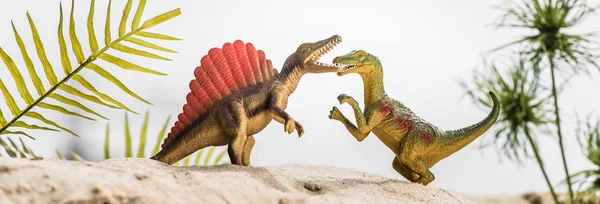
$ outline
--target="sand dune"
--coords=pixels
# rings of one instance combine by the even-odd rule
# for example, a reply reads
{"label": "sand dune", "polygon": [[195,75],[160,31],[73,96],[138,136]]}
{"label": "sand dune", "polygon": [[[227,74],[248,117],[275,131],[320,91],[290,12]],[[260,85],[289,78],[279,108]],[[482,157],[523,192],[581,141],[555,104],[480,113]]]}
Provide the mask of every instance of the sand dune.
{"label": "sand dune", "polygon": [[2,158],[0,162],[0,203],[6,204],[11,203],[282,203],[456,203],[474,203],[444,190],[347,169],[321,166],[291,165],[268,167],[246,167],[231,165],[224,165],[209,167],[183,167],[169,166],[149,159],[115,159],[99,162],[86,162],[43,160],[34,160]]}

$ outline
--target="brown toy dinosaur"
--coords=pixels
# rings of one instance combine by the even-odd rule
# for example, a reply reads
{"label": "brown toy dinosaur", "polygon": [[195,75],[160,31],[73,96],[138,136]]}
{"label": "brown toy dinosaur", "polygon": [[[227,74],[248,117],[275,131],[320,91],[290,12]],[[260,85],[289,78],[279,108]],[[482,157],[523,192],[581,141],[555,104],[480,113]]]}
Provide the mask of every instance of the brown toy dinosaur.
{"label": "brown toy dinosaur", "polygon": [[189,83],[191,91],[187,96],[187,102],[167,137],[161,146],[162,150],[150,158],[170,164],[174,163],[194,152],[208,146],[219,146],[228,145],[228,153],[232,164],[250,166],[250,155],[255,141],[253,135],[263,130],[273,119],[284,125],[284,131],[290,134],[296,129],[300,138],[304,132],[302,125],[294,120],[288,113],[284,111],[287,106],[289,96],[295,91],[302,76],[308,73],[323,73],[340,71],[341,67],[316,61],[341,41],[341,36],[335,35],[323,40],[312,43],[303,43],[286,60],[279,74],[272,66],[271,61],[265,58],[264,52],[260,50],[256,51],[251,43],[244,44],[241,40],[224,44],[221,49],[213,48],[201,59],[201,66],[197,67],[194,72],[196,78]]}
{"label": "brown toy dinosaur", "polygon": [[339,63],[346,66],[337,74],[341,76],[351,73],[356,73],[361,76],[364,84],[364,100],[365,108],[364,113],[360,108],[357,101],[348,95],[342,94],[338,96],[340,104],[347,103],[352,107],[355,115],[357,126],[353,125],[335,106],[330,112],[329,118],[340,121],[359,142],[363,140],[372,132],[389,148],[393,151],[396,156],[392,163],[393,168],[409,181],[427,185],[435,179],[433,174],[429,169],[439,161],[462,149],[489,129],[497,120],[500,108],[498,100],[494,93],[489,92],[494,105],[489,115],[479,122],[470,126],[456,130],[444,131],[415,115],[410,109],[400,102],[389,97],[384,90],[383,77],[383,68],[378,58],[362,50],[357,50],[343,56],[334,58],[333,63]]}

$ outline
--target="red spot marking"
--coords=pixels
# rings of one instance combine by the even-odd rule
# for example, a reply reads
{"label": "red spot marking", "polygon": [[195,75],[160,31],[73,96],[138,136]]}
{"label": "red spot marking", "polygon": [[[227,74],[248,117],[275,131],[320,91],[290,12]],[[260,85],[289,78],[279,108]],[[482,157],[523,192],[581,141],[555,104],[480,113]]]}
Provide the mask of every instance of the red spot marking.
{"label": "red spot marking", "polygon": [[392,109],[390,105],[386,103],[380,103],[378,106],[379,112],[383,113],[385,116],[389,116],[387,115],[391,114]]}
{"label": "red spot marking", "polygon": [[419,133],[421,139],[425,145],[430,145],[433,141],[433,137],[431,133],[427,131],[423,131]]}
{"label": "red spot marking", "polygon": [[412,123],[413,122],[409,119],[404,117],[400,117],[397,121],[397,128],[401,130],[407,130],[410,126]]}

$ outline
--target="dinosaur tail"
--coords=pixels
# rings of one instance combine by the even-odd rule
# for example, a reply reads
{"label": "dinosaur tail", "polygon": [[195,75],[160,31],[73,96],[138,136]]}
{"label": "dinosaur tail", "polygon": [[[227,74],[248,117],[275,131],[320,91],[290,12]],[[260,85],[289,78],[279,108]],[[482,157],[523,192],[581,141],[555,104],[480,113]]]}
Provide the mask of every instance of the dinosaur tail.
{"label": "dinosaur tail", "polygon": [[498,99],[493,92],[488,92],[493,101],[493,106],[491,112],[481,121],[472,125],[460,129],[454,130],[450,130],[443,132],[443,140],[447,140],[443,143],[447,144],[445,151],[450,151],[448,152],[453,153],[461,149],[469,144],[484,133],[496,122],[500,112],[500,107]]}

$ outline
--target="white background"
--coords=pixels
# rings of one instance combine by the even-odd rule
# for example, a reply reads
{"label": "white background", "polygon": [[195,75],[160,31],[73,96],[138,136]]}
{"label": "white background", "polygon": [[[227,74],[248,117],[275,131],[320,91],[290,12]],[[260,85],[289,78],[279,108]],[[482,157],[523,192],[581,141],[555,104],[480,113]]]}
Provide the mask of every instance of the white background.
{"label": "white background", "polygon": [[[335,56],[357,49],[363,49],[379,57],[384,65],[386,91],[391,96],[403,102],[421,117],[444,129],[454,129],[475,123],[484,117],[489,111],[476,108],[458,85],[458,79],[470,79],[472,71],[481,66],[481,53],[508,42],[526,33],[516,30],[496,30],[489,26],[502,12],[491,7],[505,1],[458,0],[452,1],[435,0],[425,1],[336,1],[308,0],[291,2],[258,0],[250,1],[163,1],[149,0],[142,20],[179,7],[183,15],[150,30],[182,38],[185,41],[153,42],[178,51],[178,55],[155,52],[174,60],[169,62],[145,59],[112,51],[110,53],[139,64],[169,74],[166,78],[123,70],[105,62],[97,62],[154,105],[148,106],[128,96],[112,85],[88,70],[81,73],[99,89],[114,96],[140,113],[150,110],[149,140],[154,140],[168,114],[175,117],[181,110],[194,68],[199,65],[200,58],[211,48],[239,39],[252,43],[259,49],[263,49],[278,69],[289,54],[301,43],[318,40],[337,34],[343,35],[343,42],[320,61],[329,62]],[[282,125],[274,122],[258,135],[252,158],[253,166],[264,166],[295,164],[328,165],[355,169],[402,179],[390,166],[394,155],[373,134],[360,144],[338,122],[330,121],[326,116],[333,105],[338,106],[336,96],[344,92],[362,102],[362,84],[358,75],[350,75],[340,78],[333,74],[304,76],[296,92],[291,96],[288,111],[295,119],[304,124],[306,132],[302,138],[284,133]],[[471,194],[506,194],[548,190],[537,166],[532,160],[520,168],[506,160],[501,162],[492,148],[481,151],[476,148],[482,139],[489,139],[493,135],[487,134],[460,151],[431,168],[437,179],[430,186]],[[43,73],[32,42],[25,14],[28,10],[36,23],[50,60],[59,76],[63,76],[58,53],[57,33],[59,0],[4,0],[0,10],[0,46],[13,57],[23,71],[25,68],[11,29],[10,20],[14,22],[26,44],[39,74]],[[111,128],[113,157],[123,155],[123,111],[107,109],[83,100],[82,102],[109,117],[110,121],[91,122],[50,112],[47,117],[74,130],[82,137],[76,138],[65,133],[35,132],[36,141],[26,140],[40,156],[54,157],[55,148],[66,152],[70,145],[86,158],[92,160],[101,160],[105,126],[110,122]],[[593,78],[577,77],[563,94],[560,102],[564,117],[564,129],[571,172],[592,168],[580,152],[572,130],[576,111],[584,115],[599,108],[598,82],[592,82],[599,75],[596,71]],[[556,140],[549,137],[540,137],[540,146],[550,176],[554,183],[559,183],[564,177]],[[77,1],[75,12],[78,35],[87,57],[90,53],[85,30],[89,1]],[[102,47],[105,11],[108,1],[97,0],[95,30]],[[113,40],[126,1],[113,1],[112,22]],[[0,68],[0,77],[11,89],[14,96],[19,96],[6,69]],[[590,32],[598,30],[597,18],[592,18],[576,29]],[[143,117],[130,115],[134,140],[137,136]],[[63,1],[66,27],[71,2]],[[500,52],[491,59],[504,60],[506,52]],[[340,107],[345,114],[351,115],[349,105]],[[8,117],[9,109],[1,105],[0,110]],[[35,93],[31,80],[26,77],[30,90]],[[71,54],[71,62],[75,63],[75,56]],[[26,107],[18,97],[20,107]],[[134,1],[133,15],[138,1]]]}

